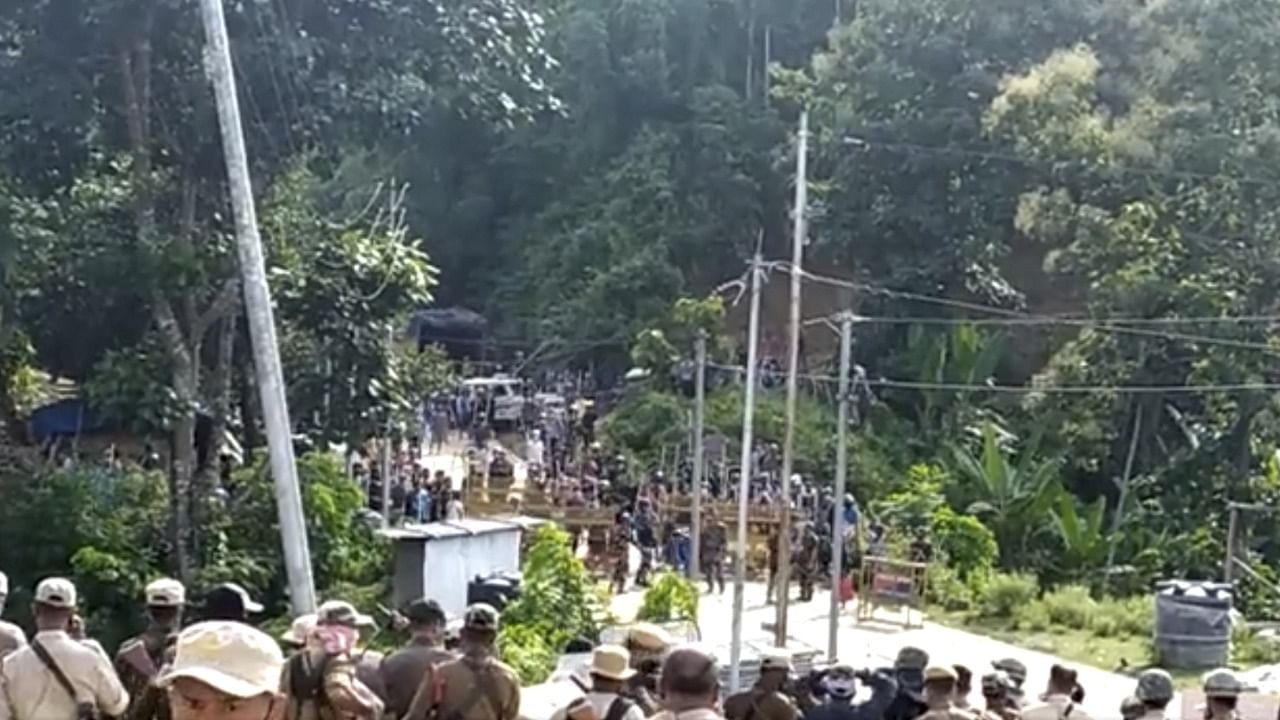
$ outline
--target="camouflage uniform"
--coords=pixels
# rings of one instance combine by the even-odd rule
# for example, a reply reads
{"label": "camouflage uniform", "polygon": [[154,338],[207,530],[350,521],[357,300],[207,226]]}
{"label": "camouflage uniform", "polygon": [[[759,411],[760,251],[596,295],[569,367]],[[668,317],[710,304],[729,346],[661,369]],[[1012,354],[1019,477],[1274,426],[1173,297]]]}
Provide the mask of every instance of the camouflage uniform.
{"label": "camouflage uniform", "polygon": [[724,567],[724,560],[727,547],[727,528],[724,523],[713,517],[705,529],[700,550],[700,563],[708,585],[708,592],[713,592],[717,583],[721,594],[725,591]]}
{"label": "camouflage uniform", "polygon": [[800,601],[810,601],[813,597],[815,580],[819,572],[818,561],[818,537],[811,527],[806,527],[801,534],[801,547],[795,558],[795,569],[800,585]]}

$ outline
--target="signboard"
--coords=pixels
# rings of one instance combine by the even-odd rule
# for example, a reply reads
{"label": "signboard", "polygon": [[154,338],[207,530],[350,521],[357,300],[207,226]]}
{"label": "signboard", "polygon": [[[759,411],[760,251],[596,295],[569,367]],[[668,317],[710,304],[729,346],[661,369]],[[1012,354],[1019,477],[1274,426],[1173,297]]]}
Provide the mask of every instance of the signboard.
{"label": "signboard", "polygon": [[874,616],[876,608],[885,606],[906,609],[905,626],[911,627],[911,609],[922,609],[927,567],[925,563],[901,561],[881,557],[872,556],[863,558],[858,591],[858,620],[870,619]]}

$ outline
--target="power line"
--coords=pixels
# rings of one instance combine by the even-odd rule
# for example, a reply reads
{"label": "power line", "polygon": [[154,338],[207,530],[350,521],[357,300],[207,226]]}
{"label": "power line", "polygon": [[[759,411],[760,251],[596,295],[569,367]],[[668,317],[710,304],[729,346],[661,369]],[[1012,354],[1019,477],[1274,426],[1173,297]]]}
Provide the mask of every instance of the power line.
{"label": "power line", "polygon": [[[952,146],[932,146],[901,142],[881,142],[855,136],[846,136],[845,143],[869,150],[884,150],[907,154],[914,153],[930,155],[966,157],[1012,163],[1032,168],[1047,169],[1045,163],[1012,154]],[[1270,187],[1280,186],[1280,181],[1246,176],[1236,176],[1223,173],[1208,173],[1180,170],[1167,170],[1147,169],[1118,166],[1104,166],[1096,168],[1099,172],[1110,172],[1147,177],[1208,181],[1225,180],[1252,185]],[[1086,157],[1061,161],[1062,163],[1087,161]]]}
{"label": "power line", "polygon": [[[1183,385],[1052,385],[1036,386],[1006,385],[991,383],[969,383],[929,382],[884,378],[859,380],[869,386],[921,390],[937,390],[961,392],[996,392],[1020,394],[1080,394],[1103,393],[1130,394],[1183,394],[1280,390],[1280,383],[1238,383]],[[799,376],[813,382],[838,383],[839,379],[833,376],[802,372]],[[708,362],[708,367],[740,373],[746,372],[744,366]]]}
{"label": "power line", "polygon": [[1034,326],[1060,324],[1064,322],[1088,322],[1105,326],[1115,323],[1122,323],[1126,325],[1174,325],[1280,323],[1280,315],[1211,316],[1197,317],[1166,317],[1144,318],[1137,317],[1093,318],[1085,316],[1052,315],[1000,318],[945,317],[929,316],[871,316],[857,315],[857,322],[867,324],[902,324],[1000,326]]}
{"label": "power line", "polygon": [[[1113,333],[1125,334],[1162,339],[1261,351],[1273,355],[1280,355],[1280,347],[1274,347],[1265,343],[1164,330],[1151,330],[1096,321],[1037,315],[964,301],[886,288],[870,284],[825,276],[800,269],[802,276],[816,282],[891,297],[958,308],[1025,320],[1037,320],[1044,324],[1056,324]],[[779,263],[788,273],[792,269],[789,264]]]}

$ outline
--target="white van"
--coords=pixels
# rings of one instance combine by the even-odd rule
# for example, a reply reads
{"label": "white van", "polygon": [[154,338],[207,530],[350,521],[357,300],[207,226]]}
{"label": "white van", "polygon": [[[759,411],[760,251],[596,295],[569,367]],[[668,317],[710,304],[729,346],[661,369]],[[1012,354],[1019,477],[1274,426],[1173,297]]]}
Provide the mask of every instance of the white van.
{"label": "white van", "polygon": [[493,405],[492,419],[495,425],[505,427],[516,427],[522,419],[524,402],[523,383],[520,379],[504,375],[496,375],[491,377],[466,379],[461,384],[464,392],[473,397],[482,395],[490,399]]}

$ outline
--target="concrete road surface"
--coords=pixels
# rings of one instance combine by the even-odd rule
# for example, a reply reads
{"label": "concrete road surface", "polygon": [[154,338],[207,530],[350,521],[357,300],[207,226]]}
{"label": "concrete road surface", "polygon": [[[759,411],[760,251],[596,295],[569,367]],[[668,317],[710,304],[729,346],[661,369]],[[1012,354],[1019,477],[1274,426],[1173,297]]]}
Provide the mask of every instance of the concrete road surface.
{"label": "concrete road surface", "polygon": [[[1033,698],[1042,692],[1051,666],[1060,663],[1077,669],[1087,696],[1082,708],[1095,720],[1118,718],[1120,702],[1135,690],[1135,679],[1067,661],[1042,653],[1023,649],[987,637],[926,622],[923,627],[904,630],[891,614],[878,615],[876,620],[860,624],[854,619],[855,604],[851,602],[840,618],[838,633],[838,654],[840,659],[865,668],[889,666],[901,647],[912,644],[930,653],[932,664],[963,664],[974,672],[976,685],[981,674],[989,671],[992,662],[1005,657],[1017,658],[1028,666],[1027,692]],[[788,634],[800,643],[827,650],[829,595],[820,591],[810,603],[791,602]],[[724,595],[702,595],[699,623],[704,642],[715,647],[730,645],[733,589],[729,586]],[[745,644],[771,641],[775,608],[764,604],[764,584],[747,583],[743,626]],[[642,593],[630,592],[614,599],[613,610],[622,619],[632,619],[641,602]],[[1175,714],[1180,700],[1175,698],[1169,709]],[[970,701],[981,704],[981,697],[975,692]]]}

